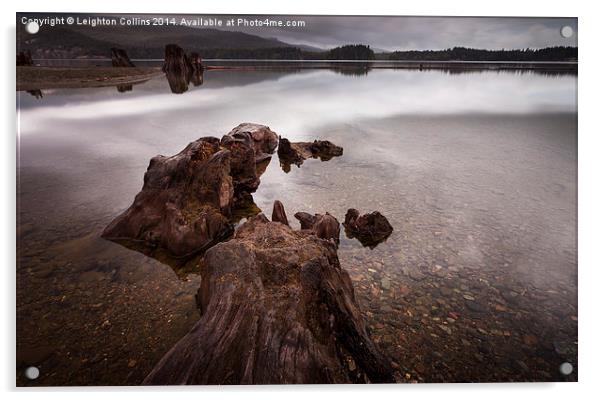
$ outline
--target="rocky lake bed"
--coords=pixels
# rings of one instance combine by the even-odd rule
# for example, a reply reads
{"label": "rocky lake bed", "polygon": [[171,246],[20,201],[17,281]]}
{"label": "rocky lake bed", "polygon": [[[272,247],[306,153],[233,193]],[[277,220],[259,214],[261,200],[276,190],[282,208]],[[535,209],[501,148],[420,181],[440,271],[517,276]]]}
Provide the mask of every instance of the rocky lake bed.
{"label": "rocky lake bed", "polygon": [[[240,187],[255,187],[244,212],[235,213],[239,229],[259,210],[268,216],[278,199],[294,232],[304,226],[291,217],[304,212],[311,219],[327,215],[350,226],[358,219],[345,220],[350,207],[363,216],[379,210],[393,230],[368,246],[341,227],[337,252],[341,269],[348,275],[365,332],[377,353],[387,355],[387,367],[396,382],[447,382],[572,381],[577,379],[576,190],[576,119],[570,104],[555,105],[562,112],[533,111],[540,98],[534,97],[526,107],[531,112],[517,116],[511,88],[516,84],[543,90],[571,90],[574,78],[521,75],[480,75],[470,80],[477,88],[464,94],[477,98],[482,91],[502,81],[502,94],[488,94],[504,113],[454,111],[433,115],[408,115],[393,109],[384,115],[378,103],[407,87],[433,91],[428,82],[443,81],[459,90],[469,77],[427,72],[378,71],[361,78],[320,70],[288,75],[274,72],[249,73],[253,81],[240,82],[237,71],[213,71],[215,78],[185,94],[197,100],[195,108],[166,92],[165,78],[154,78],[126,95],[104,88],[54,92],[42,100],[22,97],[22,127],[19,187],[17,295],[17,368],[36,365],[42,373],[36,382],[17,374],[18,385],[139,385],[166,355],[203,317],[197,306],[197,291],[202,285],[202,255],[174,264],[162,254],[144,253],[101,238],[102,231],[129,206],[141,187],[149,160],[158,154],[177,154],[188,143],[205,136],[219,137],[243,120],[270,121],[270,128],[293,143],[306,143],[299,158],[280,159],[278,152],[254,174],[238,174]],[[291,125],[289,109],[301,115],[334,106],[331,97],[309,107],[298,100],[314,93],[311,89],[326,82],[331,86],[331,95],[339,99],[367,91],[349,104],[336,103],[341,114],[361,105],[363,110],[312,125]],[[109,115],[119,119],[102,144],[93,145],[88,136],[107,131],[93,127],[79,138],[72,134]],[[330,157],[321,157],[310,148],[317,138],[345,150]],[[364,368],[346,349],[341,359],[347,376],[360,376]],[[135,105],[144,102],[145,108],[126,116],[119,114],[119,102]],[[274,115],[274,95],[287,93],[287,105]],[[576,369],[570,376],[561,375],[559,365],[569,361]],[[173,110],[173,116],[145,111],[159,105]],[[198,108],[214,113],[217,124],[204,119]],[[81,118],[72,120],[61,104],[68,104]],[[450,104],[443,99],[434,99],[434,109]],[[246,157],[244,146],[231,150]],[[390,82],[402,82],[388,93]]]}

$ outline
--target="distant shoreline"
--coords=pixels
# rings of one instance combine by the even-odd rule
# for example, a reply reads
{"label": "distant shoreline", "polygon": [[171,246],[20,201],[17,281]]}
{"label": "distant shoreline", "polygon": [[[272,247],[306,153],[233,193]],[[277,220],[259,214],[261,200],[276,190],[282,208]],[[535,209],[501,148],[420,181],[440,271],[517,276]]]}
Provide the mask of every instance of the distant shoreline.
{"label": "distant shoreline", "polygon": [[[217,58],[213,59],[207,58],[202,61],[206,63],[221,62],[232,62],[236,63],[255,62],[278,63],[278,62],[287,63],[356,63],[391,64],[418,64],[422,63],[437,64],[442,64],[446,63],[455,64],[511,64],[520,65],[531,64],[570,65],[578,66],[578,61],[492,61],[470,60],[375,60],[332,60],[324,59],[308,60],[286,59],[239,59]],[[68,58],[64,59],[54,58],[34,58],[33,61],[54,62],[66,61],[73,62],[110,62],[111,58]],[[133,58],[131,62],[163,62],[163,59],[137,59]]]}
{"label": "distant shoreline", "polygon": [[[333,64],[340,64],[335,68],[340,70],[357,68],[374,69],[452,70],[465,71],[530,71],[577,74],[578,62],[495,62],[473,61],[395,61],[370,60],[370,61],[342,60],[235,60],[213,59],[205,61],[205,71],[218,70],[236,70],[240,71],[269,70],[276,68],[317,69],[326,69],[333,68]],[[35,66],[17,67],[16,91],[25,91],[47,89],[101,87],[138,84],[163,74],[159,66],[140,66],[132,68],[90,65],[86,66],[69,65],[43,66]],[[91,59],[63,60],[54,59],[40,60],[33,61],[83,61],[90,62],[111,60]],[[164,60],[132,60],[136,62],[161,62]],[[237,65],[224,65],[231,62]]]}

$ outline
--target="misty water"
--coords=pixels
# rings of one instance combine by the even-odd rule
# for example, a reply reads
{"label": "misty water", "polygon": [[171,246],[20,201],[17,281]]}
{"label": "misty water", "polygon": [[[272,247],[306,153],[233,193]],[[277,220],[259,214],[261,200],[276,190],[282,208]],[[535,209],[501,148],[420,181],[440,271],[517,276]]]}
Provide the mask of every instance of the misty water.
{"label": "misty water", "polygon": [[576,370],[568,378],[560,374],[558,365],[567,361],[577,366],[577,264],[576,257],[577,133],[576,76],[492,71],[463,73],[384,69],[346,73],[325,69],[206,71],[203,84],[173,95],[164,77],[158,77],[122,93],[113,88],[42,90],[43,98],[17,91],[19,135],[18,176],[17,367],[39,366],[42,375],[33,384],[18,373],[18,382],[28,385],[139,384],[162,355],[200,318],[193,299],[201,280],[196,270],[181,271],[99,237],[103,228],[134,201],[151,156],[176,154],[190,142],[204,136],[222,136],[243,121],[264,124],[290,141],[329,140],[344,148],[344,155],[324,162],[311,159],[285,173],[274,154],[253,200],[269,216],[274,199],[282,201],[289,216],[299,211],[323,214],[326,210],[342,221],[348,207],[367,212],[377,210],[387,217],[395,230],[387,241],[370,250],[342,232],[339,258],[354,282],[356,296],[377,347],[393,360],[399,382],[576,380]]}

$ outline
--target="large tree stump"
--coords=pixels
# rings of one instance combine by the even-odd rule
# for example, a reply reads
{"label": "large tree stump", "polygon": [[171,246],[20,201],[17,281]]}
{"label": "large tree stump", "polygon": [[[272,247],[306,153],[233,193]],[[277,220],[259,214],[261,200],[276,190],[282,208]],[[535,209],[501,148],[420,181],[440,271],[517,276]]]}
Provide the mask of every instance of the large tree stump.
{"label": "large tree stump", "polygon": [[104,238],[132,247],[145,246],[141,249],[150,254],[156,249],[166,250],[169,256],[184,258],[201,252],[227,237],[232,231],[232,223],[239,214],[233,209],[240,205],[249,206],[247,195],[257,189],[259,184],[258,161],[264,163],[269,151],[274,151],[277,135],[266,126],[244,122],[222,138],[205,137],[191,143],[178,154],[170,157],[160,155],[152,158],[145,174],[143,188],[136,196],[132,205],[108,225],[102,234]]}
{"label": "large tree stump", "polygon": [[281,222],[271,222],[261,213],[238,228],[233,239],[215,246],[206,253],[201,269],[202,283],[196,298],[203,317],[158,363],[146,378],[144,384],[162,385],[170,384],[281,384],[395,382],[388,362],[376,349],[365,329],[349,275],[340,267],[335,246],[332,242],[320,239],[308,231],[295,231]]}
{"label": "large tree stump", "polygon": [[165,50],[164,63],[162,69],[166,76],[172,92],[179,94],[186,92],[193,73],[193,67],[188,56],[182,48],[175,44],[167,44]]}
{"label": "large tree stump", "polygon": [[193,69],[190,61],[185,52],[181,47],[176,44],[168,44],[165,48],[164,63],[162,68],[163,72],[184,73],[182,74],[187,75]]}
{"label": "large tree stump", "polygon": [[111,48],[111,58],[113,67],[135,67],[135,66],[128,57],[127,52],[123,49],[115,48]]}
{"label": "large tree stump", "polygon": [[131,207],[109,224],[101,235],[105,238],[116,241],[134,241],[151,247],[159,247],[165,249],[175,257],[184,257],[204,250],[223,238],[232,230],[227,217],[230,213],[234,194],[232,179],[230,172],[230,152],[219,148],[219,140],[215,138],[203,138],[189,144],[183,151],[172,157],[158,156],[152,158],[144,178],[144,185]]}

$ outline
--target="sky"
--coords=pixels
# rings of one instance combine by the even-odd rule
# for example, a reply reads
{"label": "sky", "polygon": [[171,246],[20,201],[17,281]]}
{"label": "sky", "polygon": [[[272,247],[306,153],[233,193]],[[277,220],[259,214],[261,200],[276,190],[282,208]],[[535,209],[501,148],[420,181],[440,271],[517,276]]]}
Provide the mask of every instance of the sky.
{"label": "sky", "polygon": [[[577,19],[573,18],[463,17],[420,17],[324,16],[271,16],[272,19],[295,20],[304,20],[307,25],[303,28],[264,28],[250,27],[232,29],[265,37],[274,37],[287,43],[308,45],[326,49],[346,44],[359,43],[370,45],[372,48],[390,51],[395,50],[411,50],[442,49],[458,46],[489,49],[541,48],[551,46],[577,46]],[[574,35],[565,39],[560,33],[561,28],[567,25],[573,27]]]}
{"label": "sky", "polygon": [[[443,17],[345,16],[280,16],[276,15],[250,16],[232,15],[120,14],[95,14],[116,17],[123,16],[144,18],[161,17],[174,18],[178,25],[183,18],[191,20],[201,18],[205,20],[215,19],[223,21],[223,25],[220,29],[238,31],[269,38],[274,38],[293,45],[306,45],[323,49],[328,49],[347,44],[364,44],[370,46],[377,51],[412,50],[440,50],[458,46],[483,49],[511,49],[540,48],[552,46],[577,46],[577,18],[521,17]],[[272,21],[302,21],[306,24],[302,27],[290,27],[242,26],[226,27],[226,21],[242,19],[249,21],[259,20],[263,21],[267,18]],[[561,36],[561,29],[566,26],[570,26],[574,33],[570,38]]]}

